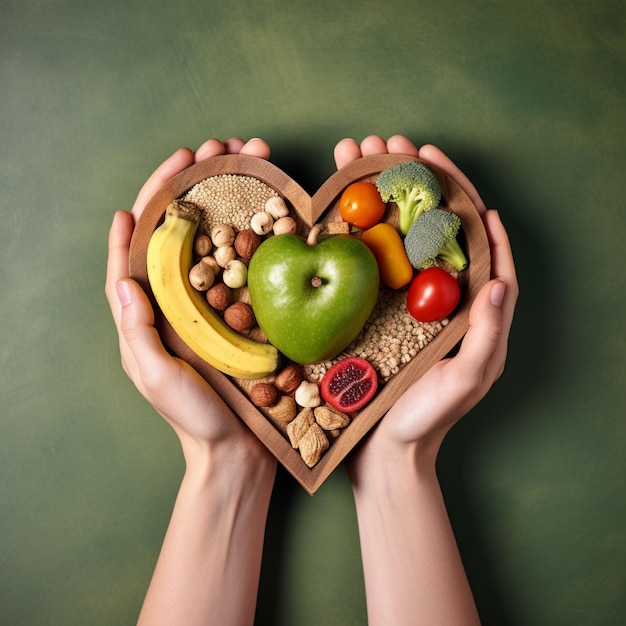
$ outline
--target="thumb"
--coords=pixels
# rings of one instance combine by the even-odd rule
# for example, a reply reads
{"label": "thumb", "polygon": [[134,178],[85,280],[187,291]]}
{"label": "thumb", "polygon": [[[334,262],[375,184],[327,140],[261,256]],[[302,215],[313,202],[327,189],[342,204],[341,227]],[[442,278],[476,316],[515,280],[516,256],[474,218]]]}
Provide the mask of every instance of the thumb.
{"label": "thumb", "polygon": [[469,322],[469,328],[463,341],[456,360],[459,365],[461,363],[468,376],[479,374],[483,378],[492,378],[486,370],[495,368],[495,380],[499,375],[503,366],[495,362],[493,358],[503,336],[502,307],[506,286],[504,282],[496,279],[490,281],[481,289],[474,302],[470,311]]}
{"label": "thumb", "polygon": [[119,331],[134,361],[142,374],[150,372],[154,367],[167,353],[154,326],[154,313],[149,299],[137,283],[131,279],[123,278],[116,282],[116,289],[121,306],[121,312],[119,324]]}

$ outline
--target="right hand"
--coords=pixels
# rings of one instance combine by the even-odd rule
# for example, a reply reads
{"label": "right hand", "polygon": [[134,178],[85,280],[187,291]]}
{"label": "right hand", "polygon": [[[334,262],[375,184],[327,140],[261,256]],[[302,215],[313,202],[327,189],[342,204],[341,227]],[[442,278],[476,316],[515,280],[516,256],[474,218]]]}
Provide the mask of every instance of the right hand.
{"label": "right hand", "polygon": [[440,361],[409,387],[352,456],[350,464],[355,480],[366,471],[376,471],[402,456],[403,449],[419,449],[431,463],[445,435],[454,424],[481,400],[502,373],[506,359],[508,338],[518,296],[518,286],[514,264],[507,234],[496,211],[487,211],[476,189],[469,180],[449,158],[435,146],[425,145],[418,149],[404,136],[395,136],[386,141],[376,135],[365,138],[360,146],[351,140],[342,140],[335,149],[335,158],[338,169],[359,157],[390,152],[415,156],[442,169],[461,186],[473,202],[481,215],[490,243],[492,258],[492,278],[479,292],[470,310],[469,327],[457,355]]}

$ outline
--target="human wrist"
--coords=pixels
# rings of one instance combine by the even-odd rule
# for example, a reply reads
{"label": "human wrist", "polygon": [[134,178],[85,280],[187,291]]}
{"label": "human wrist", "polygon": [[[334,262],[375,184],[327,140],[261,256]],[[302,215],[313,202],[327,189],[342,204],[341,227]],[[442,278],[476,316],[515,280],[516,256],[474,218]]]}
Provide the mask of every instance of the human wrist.
{"label": "human wrist", "polygon": [[275,478],[277,464],[276,460],[253,435],[247,434],[235,441],[225,440],[214,442],[201,440],[181,441],[185,460],[185,480],[216,487],[222,485],[229,491],[246,489],[252,486],[260,488],[268,487],[270,491]]}
{"label": "human wrist", "polygon": [[386,493],[401,492],[421,481],[436,481],[436,461],[440,443],[433,438],[407,442],[391,440],[382,441],[378,433],[373,433],[376,440],[364,442],[362,449],[356,451],[354,458],[348,464],[350,478],[354,493],[373,492],[377,491]]}

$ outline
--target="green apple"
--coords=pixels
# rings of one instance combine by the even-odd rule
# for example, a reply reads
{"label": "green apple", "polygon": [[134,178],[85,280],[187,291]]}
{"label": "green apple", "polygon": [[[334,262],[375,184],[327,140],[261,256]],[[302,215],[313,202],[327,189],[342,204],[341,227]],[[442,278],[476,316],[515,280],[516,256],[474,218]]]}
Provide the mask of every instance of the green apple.
{"label": "green apple", "polygon": [[298,235],[274,235],[264,241],[254,253],[248,268],[248,286],[252,307],[258,323],[270,342],[290,360],[302,364],[328,360],[340,353],[358,334],[370,315],[378,297],[379,277],[377,262],[368,247],[357,238],[346,236],[329,236],[312,245]]}

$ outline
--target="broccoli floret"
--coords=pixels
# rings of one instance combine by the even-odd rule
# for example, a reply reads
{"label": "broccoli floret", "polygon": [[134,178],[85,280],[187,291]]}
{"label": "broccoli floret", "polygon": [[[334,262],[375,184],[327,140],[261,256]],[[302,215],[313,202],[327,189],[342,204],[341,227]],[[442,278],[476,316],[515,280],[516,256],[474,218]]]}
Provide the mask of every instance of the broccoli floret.
{"label": "broccoli floret", "polygon": [[408,234],[409,229],[422,212],[428,211],[438,206],[441,200],[441,190],[437,179],[430,169],[418,161],[407,161],[381,171],[376,182],[378,190],[384,202],[394,201],[398,207],[400,232],[404,235]]}
{"label": "broccoli floret", "polygon": [[417,269],[423,269],[435,265],[437,257],[451,264],[457,271],[461,271],[467,267],[468,261],[457,239],[458,234],[461,224],[460,218],[454,213],[439,208],[435,208],[421,215],[412,225],[404,240],[405,250],[412,265]]}

